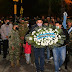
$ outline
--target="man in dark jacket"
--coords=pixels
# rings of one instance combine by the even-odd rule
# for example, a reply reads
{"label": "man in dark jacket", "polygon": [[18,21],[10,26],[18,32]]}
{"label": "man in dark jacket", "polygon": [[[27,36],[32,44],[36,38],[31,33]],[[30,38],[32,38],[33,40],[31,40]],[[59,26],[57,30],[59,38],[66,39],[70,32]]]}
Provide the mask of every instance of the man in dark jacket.
{"label": "man in dark jacket", "polygon": [[[44,72],[44,58],[45,58],[44,54],[45,48],[35,48],[34,46],[34,50],[35,62],[37,72],[41,72],[39,71]],[[43,21],[40,19],[39,18],[36,22],[36,24],[32,27],[31,32],[34,31],[35,28],[38,27],[42,27],[43,25]],[[39,60],[39,56],[40,58],[40,63]]]}

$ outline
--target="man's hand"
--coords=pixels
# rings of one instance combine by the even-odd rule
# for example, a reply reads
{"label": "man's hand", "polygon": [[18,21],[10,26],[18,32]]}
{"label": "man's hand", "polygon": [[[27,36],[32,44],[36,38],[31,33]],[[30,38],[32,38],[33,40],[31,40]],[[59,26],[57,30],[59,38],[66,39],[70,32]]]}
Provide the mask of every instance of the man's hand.
{"label": "man's hand", "polygon": [[24,40],[24,37],[20,37],[21,40]]}
{"label": "man's hand", "polygon": [[19,45],[21,46],[21,42]]}
{"label": "man's hand", "polygon": [[8,36],[5,37],[8,39]]}
{"label": "man's hand", "polygon": [[63,14],[64,16],[68,16],[67,12],[64,12]]}
{"label": "man's hand", "polygon": [[12,50],[14,50],[14,46],[12,46]]}
{"label": "man's hand", "polygon": [[54,19],[51,20],[54,22]]}
{"label": "man's hand", "polygon": [[66,44],[67,47],[69,44]]}
{"label": "man's hand", "polygon": [[23,47],[27,46],[25,45],[27,44],[23,44]]}

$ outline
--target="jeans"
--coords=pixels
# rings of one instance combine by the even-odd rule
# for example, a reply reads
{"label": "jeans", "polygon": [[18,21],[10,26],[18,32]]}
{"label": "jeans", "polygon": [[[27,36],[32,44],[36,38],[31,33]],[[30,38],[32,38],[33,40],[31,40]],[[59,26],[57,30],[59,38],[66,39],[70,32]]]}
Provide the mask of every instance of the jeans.
{"label": "jeans", "polygon": [[30,62],[30,54],[25,54],[26,60],[28,62]]}
{"label": "jeans", "polygon": [[[34,52],[35,60],[36,69],[42,71],[44,70],[44,63],[45,55],[44,57],[45,48],[34,48]],[[39,59],[40,56],[40,61]]]}
{"label": "jeans", "polygon": [[50,50],[47,46],[47,60],[51,59],[50,58]]}
{"label": "jeans", "polygon": [[8,48],[8,40],[3,40],[3,57],[7,58],[6,57]]}
{"label": "jeans", "polygon": [[66,54],[66,46],[61,46],[63,47],[56,47],[58,48],[54,47],[55,48],[51,51],[53,51],[54,62],[55,66],[55,72],[59,72],[59,68],[61,67],[65,60]]}

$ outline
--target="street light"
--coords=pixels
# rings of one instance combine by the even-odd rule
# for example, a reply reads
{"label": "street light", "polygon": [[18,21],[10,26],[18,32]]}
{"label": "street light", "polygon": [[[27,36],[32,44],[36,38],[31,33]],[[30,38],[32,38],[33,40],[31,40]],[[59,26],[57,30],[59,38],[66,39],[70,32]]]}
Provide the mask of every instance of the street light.
{"label": "street light", "polygon": [[16,23],[16,18],[17,10],[17,6],[16,2],[18,2],[18,0],[13,0],[15,4],[14,5],[14,9],[15,21]]}
{"label": "street light", "polygon": [[21,1],[21,6],[20,13],[21,17],[23,14],[23,10],[24,10],[22,6],[22,0]]}
{"label": "street light", "polygon": [[13,0],[15,3],[15,1],[18,2],[18,0]]}

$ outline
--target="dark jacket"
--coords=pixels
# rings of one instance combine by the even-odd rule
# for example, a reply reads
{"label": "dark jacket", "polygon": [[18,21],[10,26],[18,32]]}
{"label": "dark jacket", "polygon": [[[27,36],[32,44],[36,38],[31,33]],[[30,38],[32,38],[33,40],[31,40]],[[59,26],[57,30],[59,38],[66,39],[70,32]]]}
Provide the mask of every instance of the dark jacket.
{"label": "dark jacket", "polygon": [[[30,32],[34,31],[35,28],[39,26],[36,24],[31,28]],[[41,26],[46,27],[44,25]]]}
{"label": "dark jacket", "polygon": [[66,40],[65,40],[63,45],[60,46],[63,46],[65,45],[68,44],[69,40],[69,35],[66,29],[63,28],[62,31],[63,29],[63,33],[66,37]]}

